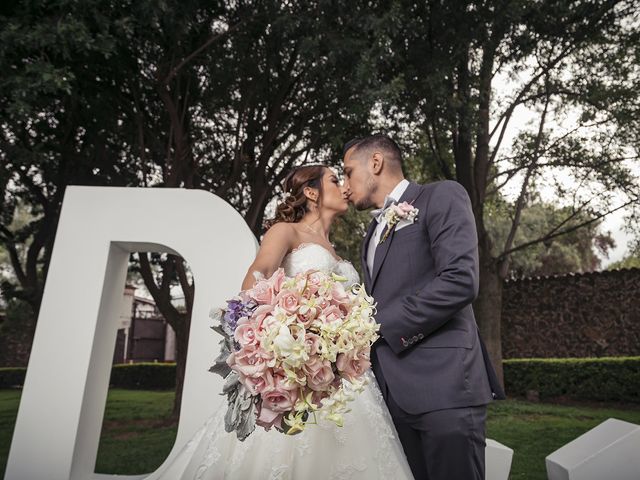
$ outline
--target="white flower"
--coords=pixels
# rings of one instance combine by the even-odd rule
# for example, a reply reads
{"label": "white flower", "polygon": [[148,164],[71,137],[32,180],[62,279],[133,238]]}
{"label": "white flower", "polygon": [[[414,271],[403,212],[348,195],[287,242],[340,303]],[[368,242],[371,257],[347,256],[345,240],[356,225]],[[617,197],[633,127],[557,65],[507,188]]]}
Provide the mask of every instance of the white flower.
{"label": "white flower", "polygon": [[[305,338],[304,329],[282,325],[279,330],[278,334],[273,341],[273,348],[275,353],[281,358],[284,363],[293,368],[300,368],[309,358],[305,345]],[[296,335],[292,334],[292,330],[296,331]]]}

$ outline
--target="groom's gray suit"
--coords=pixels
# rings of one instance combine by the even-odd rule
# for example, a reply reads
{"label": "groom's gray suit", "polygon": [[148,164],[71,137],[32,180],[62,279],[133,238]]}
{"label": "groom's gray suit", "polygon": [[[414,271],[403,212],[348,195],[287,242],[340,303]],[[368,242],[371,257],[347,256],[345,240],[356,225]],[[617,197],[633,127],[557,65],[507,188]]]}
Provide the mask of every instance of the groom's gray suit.
{"label": "groom's gray suit", "polygon": [[471,304],[478,292],[478,270],[477,237],[474,219],[466,190],[457,182],[443,181],[422,185],[410,183],[398,202],[407,201],[420,210],[416,221],[397,230],[392,229],[385,241],[377,245],[372,272],[366,267],[367,248],[378,222],[373,219],[363,243],[362,260],[366,288],[378,304],[376,319],[380,324],[381,339],[374,344],[372,351],[373,369],[394,421],[416,480],[447,480],[484,479],[484,460],[486,405],[494,398],[505,398],[479,336]]}

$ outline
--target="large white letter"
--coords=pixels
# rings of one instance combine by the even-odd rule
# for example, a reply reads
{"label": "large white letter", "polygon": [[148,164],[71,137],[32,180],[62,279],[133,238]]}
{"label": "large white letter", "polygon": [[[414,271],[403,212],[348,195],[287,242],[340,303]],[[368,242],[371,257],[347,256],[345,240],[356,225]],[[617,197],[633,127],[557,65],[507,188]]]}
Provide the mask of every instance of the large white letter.
{"label": "large white letter", "polygon": [[204,191],[176,189],[150,189],[95,187],[67,187],[57,232],[5,475],[7,480],[83,480],[103,477],[94,473],[94,469],[117,329],[117,322],[130,252],[143,251],[169,252],[182,256],[189,264],[196,283],[181,413],[175,445],[164,463],[150,478],[161,475],[164,465],[168,465],[194,433],[225,399],[219,395],[223,379],[207,371],[218,353],[218,340],[210,328],[209,310],[237,293],[246,270],[254,258],[257,246],[255,238],[240,215],[222,199]]}

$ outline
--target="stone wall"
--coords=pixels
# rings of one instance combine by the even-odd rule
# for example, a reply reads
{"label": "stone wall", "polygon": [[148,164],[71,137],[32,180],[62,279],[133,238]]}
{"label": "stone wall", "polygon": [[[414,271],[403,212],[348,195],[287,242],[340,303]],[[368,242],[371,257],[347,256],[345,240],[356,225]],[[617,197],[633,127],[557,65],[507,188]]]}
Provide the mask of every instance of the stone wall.
{"label": "stone wall", "polygon": [[0,367],[27,366],[34,334],[35,328],[28,325],[23,328],[18,329],[0,328]]}
{"label": "stone wall", "polygon": [[546,277],[541,277],[505,282],[503,296],[502,320],[503,336],[503,358],[558,357],[588,357],[640,355],[640,268]]}
{"label": "stone wall", "polygon": [[[502,315],[503,323],[503,358],[633,356],[640,356],[640,268],[546,277],[540,277],[504,282]],[[23,366],[27,364],[34,327],[24,325],[20,328],[10,328],[5,324],[0,331],[0,366]]]}
{"label": "stone wall", "polygon": [[29,305],[20,301],[15,300],[8,303],[0,328],[0,367],[27,366],[35,329],[35,314]]}

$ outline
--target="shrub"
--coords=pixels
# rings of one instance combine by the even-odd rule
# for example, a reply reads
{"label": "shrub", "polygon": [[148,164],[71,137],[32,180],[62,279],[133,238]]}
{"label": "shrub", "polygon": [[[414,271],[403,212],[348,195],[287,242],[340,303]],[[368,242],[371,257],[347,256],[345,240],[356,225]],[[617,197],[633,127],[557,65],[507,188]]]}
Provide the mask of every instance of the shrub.
{"label": "shrub", "polygon": [[176,384],[176,372],[175,363],[136,363],[134,364],[119,364],[113,366],[111,375],[110,386],[117,388],[151,390],[158,389],[167,390],[174,389]]}
{"label": "shrub", "polygon": [[[175,388],[175,363],[139,363],[135,364],[122,364],[114,365],[111,372],[110,387],[129,389],[170,390]],[[0,388],[6,388],[19,387],[23,385],[26,371],[25,367],[10,367],[6,368],[0,368]]]}
{"label": "shrub", "polygon": [[506,391],[510,395],[526,395],[527,391],[536,390],[542,400],[556,397],[564,397],[577,400],[614,401],[640,403],[640,357],[604,357],[598,358],[528,359],[512,359],[504,361],[504,374]]}
{"label": "shrub", "polygon": [[6,388],[19,387],[23,385],[26,372],[26,367],[4,367],[0,369],[0,388]]}
{"label": "shrub", "polygon": [[[614,401],[633,403],[640,403],[640,357],[607,357],[601,358],[526,359],[510,359],[504,361],[504,372],[506,391],[511,396],[525,396],[527,391],[536,390],[542,400],[557,397],[564,397],[577,400]],[[170,390],[175,388],[175,363],[139,363],[113,365],[110,383],[111,387],[127,389],[155,389]],[[21,386],[24,382],[26,368],[0,368],[0,389]]]}

